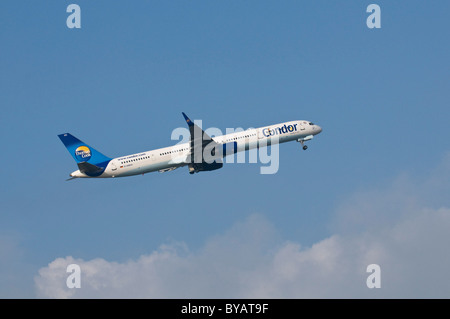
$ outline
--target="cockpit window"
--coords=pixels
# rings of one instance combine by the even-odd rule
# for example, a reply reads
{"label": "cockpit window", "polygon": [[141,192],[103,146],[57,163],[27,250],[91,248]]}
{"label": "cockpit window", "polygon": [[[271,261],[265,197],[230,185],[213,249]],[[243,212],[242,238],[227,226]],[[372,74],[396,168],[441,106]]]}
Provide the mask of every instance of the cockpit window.
{"label": "cockpit window", "polygon": [[314,125],[314,123],[310,122],[309,121],[309,125]]}

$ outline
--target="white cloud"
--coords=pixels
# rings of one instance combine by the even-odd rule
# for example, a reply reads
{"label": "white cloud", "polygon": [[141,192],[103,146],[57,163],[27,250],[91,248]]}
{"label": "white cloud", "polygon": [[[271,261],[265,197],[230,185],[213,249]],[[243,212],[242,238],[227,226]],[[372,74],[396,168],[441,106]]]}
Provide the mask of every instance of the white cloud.
{"label": "white cloud", "polygon": [[[450,241],[450,208],[446,207],[449,190],[449,156],[445,162],[426,179],[421,181],[402,176],[378,190],[357,193],[342,202],[336,213],[335,234],[318,242],[310,247],[304,247],[297,241],[280,241],[279,236],[270,222],[260,215],[252,215],[223,234],[208,240],[200,250],[191,252],[184,243],[163,246],[149,254],[124,263],[110,262],[103,259],[83,260],[70,257],[59,258],[40,270],[35,282],[38,297],[61,298],[100,298],[104,297],[123,298],[317,298],[370,298],[374,297],[397,298],[448,298],[450,294],[450,281],[447,276],[450,265],[450,253],[447,246]],[[381,289],[369,289],[366,285],[366,267],[373,262],[381,266]],[[66,288],[66,266],[74,262],[81,267],[81,289]],[[443,207],[433,207],[440,203],[445,203]]]}

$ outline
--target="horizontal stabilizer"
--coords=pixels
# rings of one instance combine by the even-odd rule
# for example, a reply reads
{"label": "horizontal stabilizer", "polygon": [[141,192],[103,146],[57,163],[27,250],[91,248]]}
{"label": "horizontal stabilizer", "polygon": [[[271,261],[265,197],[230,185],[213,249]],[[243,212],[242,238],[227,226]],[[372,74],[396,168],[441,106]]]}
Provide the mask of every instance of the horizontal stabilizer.
{"label": "horizontal stabilizer", "polygon": [[85,174],[89,176],[96,176],[97,174],[100,175],[104,170],[104,168],[97,166],[86,162],[82,162],[77,164],[81,173]]}

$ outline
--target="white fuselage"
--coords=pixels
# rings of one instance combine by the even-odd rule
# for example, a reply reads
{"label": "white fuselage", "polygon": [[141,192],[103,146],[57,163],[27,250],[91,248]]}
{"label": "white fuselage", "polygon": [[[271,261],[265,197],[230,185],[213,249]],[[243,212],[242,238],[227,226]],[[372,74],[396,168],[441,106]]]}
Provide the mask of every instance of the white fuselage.
{"label": "white fuselage", "polygon": [[[115,158],[111,160],[102,174],[98,178],[120,177],[136,175],[157,171],[168,171],[179,167],[189,165],[186,161],[190,156],[190,142],[181,144],[177,144],[173,146],[148,151]],[[237,142],[237,152],[248,150],[277,143],[282,143],[290,141],[299,141],[311,139],[315,135],[321,132],[322,128],[308,121],[292,121],[282,123],[220,136],[213,137],[214,141],[219,144]],[[77,170],[70,175],[73,177],[90,177]]]}

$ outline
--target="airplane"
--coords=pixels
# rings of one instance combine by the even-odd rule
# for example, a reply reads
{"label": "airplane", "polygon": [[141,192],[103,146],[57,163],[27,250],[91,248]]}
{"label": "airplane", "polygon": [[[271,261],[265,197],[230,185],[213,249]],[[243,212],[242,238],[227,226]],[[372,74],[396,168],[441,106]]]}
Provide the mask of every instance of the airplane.
{"label": "airplane", "polygon": [[190,131],[190,142],[182,144],[114,158],[109,158],[69,133],[57,135],[77,163],[79,169],[71,173],[69,180],[77,178],[111,178],[138,175],[156,171],[163,172],[171,171],[180,167],[187,166],[190,174],[206,171],[211,171],[223,167],[222,158],[235,153],[278,143],[293,141],[300,142],[304,150],[308,149],[305,142],[310,140],[322,131],[321,127],[309,121],[292,121],[224,135],[212,138],[206,133],[183,112],[182,113]]}

